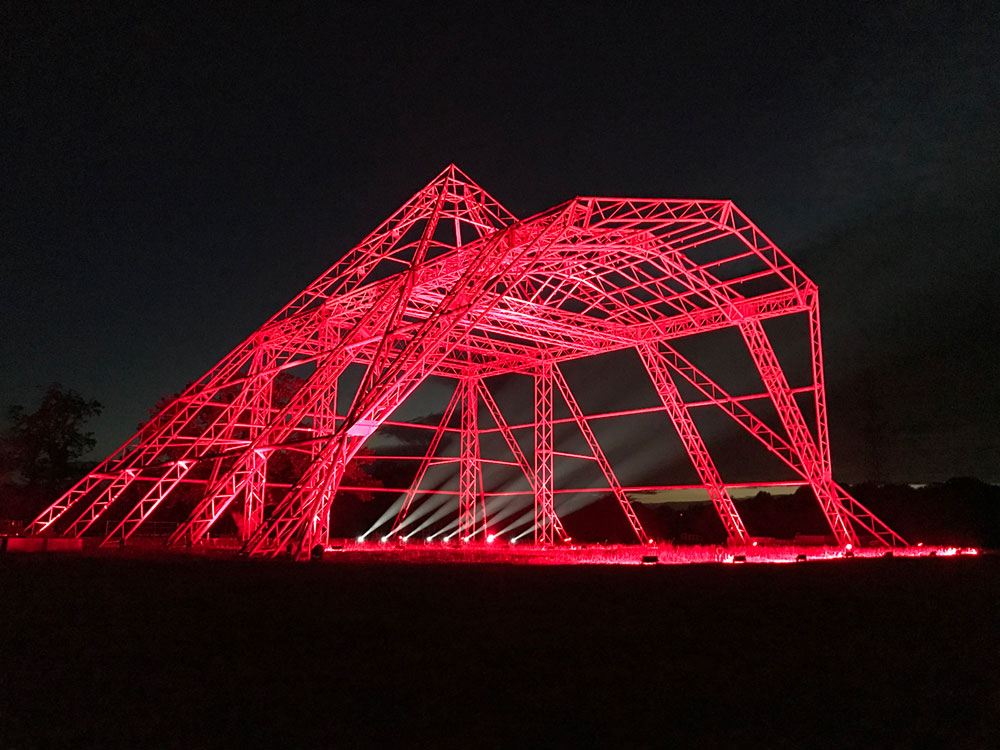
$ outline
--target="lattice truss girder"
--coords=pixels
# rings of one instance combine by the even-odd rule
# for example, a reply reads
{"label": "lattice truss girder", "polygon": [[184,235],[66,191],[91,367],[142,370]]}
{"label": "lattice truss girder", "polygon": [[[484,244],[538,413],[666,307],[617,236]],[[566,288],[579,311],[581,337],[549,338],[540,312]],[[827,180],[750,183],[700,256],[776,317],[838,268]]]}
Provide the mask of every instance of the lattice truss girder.
{"label": "lattice truss girder", "polygon": [[[102,528],[107,542],[132,536],[179,486],[200,487],[201,496],[169,542],[198,543],[226,511],[240,510],[245,552],[252,554],[300,553],[327,540],[331,508],[349,462],[366,441],[430,374],[453,378],[458,386],[409,490],[404,493],[394,529],[403,522],[456,412],[461,415],[458,538],[483,539],[488,531],[478,408],[485,406],[535,496],[534,540],[546,544],[567,539],[554,499],[553,396],[564,404],[637,538],[647,537],[610,463],[558,366],[560,361],[634,347],[733,544],[751,539],[691,414],[693,408],[710,404],[730,416],[811,486],[839,544],[857,543],[857,529],[886,544],[905,543],[833,481],[827,430],[817,292],[811,281],[729,201],[578,198],[520,221],[454,166],[450,166],[36,519],[30,531],[80,536]],[[761,379],[763,393],[732,397],[678,353],[672,340],[725,328],[738,330]],[[800,313],[808,316],[812,382],[792,389],[762,325],[766,319]],[[507,425],[484,379],[511,372],[530,375],[534,383],[534,421],[525,425]],[[304,467],[292,486],[269,483],[268,461],[276,451],[294,451]],[[771,402],[780,419],[780,431],[766,425],[745,405],[759,397]],[[359,386],[345,395],[346,409],[338,411],[337,398],[343,373],[352,365],[364,371]],[[526,456],[513,435],[520,428],[534,431],[534,456]],[[285,372],[304,374],[304,384],[292,393],[280,395]],[[685,382],[705,398],[700,402],[684,402],[676,383]],[[809,394],[813,412],[803,414],[796,395]]]}

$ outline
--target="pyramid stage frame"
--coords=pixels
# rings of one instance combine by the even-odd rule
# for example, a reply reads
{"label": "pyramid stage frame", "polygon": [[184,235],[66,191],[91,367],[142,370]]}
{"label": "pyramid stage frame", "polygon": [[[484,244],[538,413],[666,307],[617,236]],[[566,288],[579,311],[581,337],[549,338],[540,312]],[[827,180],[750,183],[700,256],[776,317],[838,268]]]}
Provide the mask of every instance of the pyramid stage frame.
{"label": "pyramid stage frame", "polygon": [[[731,550],[755,545],[730,494],[734,486],[807,485],[815,496],[835,549],[908,549],[907,543],[847,492],[832,476],[824,386],[817,286],[730,201],[579,197],[520,221],[452,164],[33,521],[27,530],[31,535],[77,538],[101,532],[102,544],[125,544],[181,486],[198,498],[167,544],[182,548],[202,542],[224,514],[238,515],[241,550],[246,555],[303,557],[329,543],[330,519],[351,461],[372,436],[410,427],[427,435],[413,480],[383,517],[384,530],[368,532],[391,543],[415,534],[470,550],[516,540],[538,549],[571,548],[557,501],[591,491],[614,498],[638,545],[657,544],[644,529],[628,495],[651,487],[626,484],[594,426],[616,416],[655,411],[721,521]],[[630,350],[644,369],[656,406],[610,413],[586,413],[563,371],[571,360]],[[712,437],[694,418],[708,409],[720,415],[787,474],[784,481],[735,484],[722,479]],[[757,383],[753,393],[732,393],[683,352],[686,340],[725,331]],[[789,316],[804,321],[802,383],[788,376],[764,322]],[[398,412],[430,380],[447,384],[451,395],[435,422],[403,421]],[[504,416],[491,383],[501,376],[518,377],[532,384],[532,397],[520,400],[527,419],[513,424]],[[584,462],[604,483],[576,489],[563,487],[556,468],[566,461]],[[296,455],[295,480],[276,483],[268,463],[277,453]],[[457,481],[457,490],[426,489],[427,475],[443,465]],[[499,467],[514,474],[523,490],[500,492],[490,475]],[[279,396],[279,381],[285,372],[298,373],[301,387]],[[579,451],[561,450],[554,437],[572,428]],[[522,526],[511,527],[513,497],[520,497]],[[450,442],[458,442],[457,455],[443,455]]]}

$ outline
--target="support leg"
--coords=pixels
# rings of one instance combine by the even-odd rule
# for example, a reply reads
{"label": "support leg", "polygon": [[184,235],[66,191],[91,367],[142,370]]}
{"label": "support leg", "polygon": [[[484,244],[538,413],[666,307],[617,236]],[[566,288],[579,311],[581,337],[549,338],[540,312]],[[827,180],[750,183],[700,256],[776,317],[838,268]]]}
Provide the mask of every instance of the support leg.
{"label": "support leg", "polygon": [[655,345],[643,344],[637,348],[656,390],[681,439],[690,458],[695,467],[724,526],[730,544],[746,544],[749,540],[748,533],[695,425]]}
{"label": "support leg", "polygon": [[[741,401],[730,394],[668,344],[660,342],[659,353],[663,360],[677,377],[681,377],[696,389],[707,399],[711,401],[799,476],[808,483],[808,477],[799,457],[787,440],[769,427],[751,412]],[[906,541],[838,485],[834,484],[842,507],[851,520],[870,533],[885,546],[908,546]]]}
{"label": "support leg", "polygon": [[[269,452],[263,451],[252,451],[250,458],[250,471],[244,496],[244,522],[241,531],[241,542],[251,537],[263,520],[267,483],[267,468]],[[271,379],[258,379],[256,392],[251,403],[249,439],[252,443],[266,428],[270,416],[271,408],[272,384]],[[214,485],[214,481],[208,485]]]}
{"label": "support leg", "polygon": [[834,486],[828,461],[824,458],[814,439],[796,402],[769,340],[759,320],[747,319],[740,322],[739,327],[770,398],[776,408],[783,427],[788,434],[792,448],[797,454],[811,486],[839,545],[857,544],[857,537],[843,510]]}
{"label": "support leg", "polygon": [[[505,441],[522,471],[527,481],[534,491],[535,483],[535,473],[533,469],[516,440],[510,427],[484,382],[480,380],[480,392],[483,402],[487,407]],[[563,541],[568,541],[568,536],[559,518],[553,513],[551,518],[555,526],[554,535],[559,537]]]}
{"label": "support leg", "polygon": [[[316,543],[326,546],[329,542],[330,523],[332,507],[335,491],[334,487],[340,484],[339,476],[335,485],[327,481],[313,490],[321,495],[317,512],[313,520],[313,535]],[[317,403],[317,407],[313,417],[313,425],[315,437],[332,437],[336,430],[336,415],[337,381],[334,379],[329,390]],[[324,443],[317,442],[312,445],[312,455],[314,459],[318,456]]]}
{"label": "support leg", "polygon": [[458,535],[460,541],[468,541],[475,537],[476,530],[476,510],[482,495],[480,468],[480,456],[478,426],[478,415],[477,378],[468,377],[459,381],[462,392],[462,415],[459,516]]}
{"label": "support leg", "polygon": [[553,496],[553,407],[552,400],[553,366],[551,362],[546,362],[539,367],[534,376],[535,430],[535,463],[534,468],[535,514],[534,539],[536,544],[550,544],[554,542],[556,525]]}

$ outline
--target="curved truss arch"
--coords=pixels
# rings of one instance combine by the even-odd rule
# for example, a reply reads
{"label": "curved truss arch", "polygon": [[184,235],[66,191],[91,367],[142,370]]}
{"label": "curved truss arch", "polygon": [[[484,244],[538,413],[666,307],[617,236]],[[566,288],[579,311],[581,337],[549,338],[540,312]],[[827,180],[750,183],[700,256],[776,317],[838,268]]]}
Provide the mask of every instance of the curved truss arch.
{"label": "curved truss arch", "polygon": [[[537,544],[568,539],[554,503],[554,460],[560,456],[596,462],[640,543],[648,541],[627,492],[589,423],[602,415],[584,415],[558,363],[623,349],[635,349],[685,451],[720,516],[731,545],[748,544],[751,538],[691,411],[707,404],[717,407],[762,443],[812,488],[837,544],[859,544],[859,532],[881,545],[906,543],[834,482],[829,457],[817,286],[730,201],[579,197],[522,221],[451,164],[105,461],[49,507],[31,524],[30,532],[78,536],[102,528],[98,521],[116,519],[105,542],[134,535],[178,486],[198,486],[201,497],[170,543],[198,543],[227,509],[243,508],[244,552],[263,555],[300,554],[326,539],[332,506],[350,460],[430,376],[449,379],[462,394],[452,400],[411,487],[403,491],[391,533],[402,526],[429,465],[448,462],[433,454],[445,434],[460,434],[458,538],[471,543],[491,537],[488,513],[494,493],[487,491],[482,468],[491,462],[521,471],[536,505],[531,519]],[[676,352],[673,340],[727,328],[739,332],[764,391],[733,397]],[[808,319],[812,382],[792,387],[762,321],[800,313]],[[508,425],[485,385],[487,378],[516,373],[531,376],[535,388],[533,422]],[[568,408],[589,453],[568,454],[553,443],[553,406],[558,401]],[[279,450],[304,455],[302,473],[290,487],[269,481],[268,460]],[[503,459],[484,454],[479,406],[487,407],[511,454]],[[304,373],[304,385],[284,401],[275,397],[277,377],[288,370]],[[764,398],[778,413],[778,427],[764,425],[743,404]],[[519,430],[531,430],[534,454],[528,457],[514,435]],[[690,386],[704,396],[696,404],[681,395]],[[346,373],[352,368],[362,374],[348,389]],[[461,426],[448,424],[455,411],[462,414]]]}

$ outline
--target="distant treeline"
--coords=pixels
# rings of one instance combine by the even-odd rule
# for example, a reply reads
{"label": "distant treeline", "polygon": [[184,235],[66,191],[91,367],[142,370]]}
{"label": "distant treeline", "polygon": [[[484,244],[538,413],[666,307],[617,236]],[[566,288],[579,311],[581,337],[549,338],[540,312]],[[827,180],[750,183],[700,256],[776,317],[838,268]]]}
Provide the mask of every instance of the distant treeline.
{"label": "distant treeline", "polygon": [[[45,389],[35,412],[16,404],[6,409],[6,426],[0,430],[0,521],[29,522],[94,465],[79,460],[95,446],[94,434],[84,431],[85,422],[102,411],[100,404],[54,382]],[[1000,549],[1000,487],[971,478],[955,478],[943,483],[922,486],[863,484],[847,487],[851,494],[909,542]],[[808,535],[818,539],[830,533],[812,491],[805,486],[789,496],[764,492],[735,502],[751,536],[785,541]],[[632,503],[646,531],[655,539],[686,543],[725,543],[723,526],[711,504],[637,503]],[[634,542],[633,534],[614,498],[609,496],[561,516],[567,531],[575,539],[592,542]],[[384,502],[371,502],[371,492],[344,492],[338,497],[331,519],[334,534],[350,538],[367,532],[385,510]],[[345,485],[372,487],[407,487],[412,480],[417,468],[414,461],[387,460],[375,463],[363,452],[349,467]],[[181,522],[200,497],[200,489],[181,486],[158,511],[159,520]],[[269,481],[291,484],[303,470],[300,458],[278,452],[269,463]],[[284,377],[274,397],[288,398],[302,384]],[[415,442],[401,449],[420,456],[427,447]],[[232,520],[220,520],[219,533],[235,533]],[[164,396],[150,414],[156,414],[177,396]],[[389,492],[377,495],[389,502],[396,498]]]}
{"label": "distant treeline", "polygon": [[[846,487],[849,492],[905,539],[914,544],[972,546],[988,549],[1000,549],[1000,487],[969,478],[956,478],[943,483],[923,486],[864,484]],[[788,541],[808,536],[814,540],[831,534],[812,491],[805,486],[792,494],[778,495],[762,492],[752,497],[734,501],[752,537]],[[633,506],[646,530],[656,539],[680,543],[725,543],[725,532],[711,503],[655,504],[635,502]],[[577,541],[633,543],[635,538],[615,498],[607,496],[561,517],[568,533]],[[366,531],[382,514],[390,498],[379,493],[377,502],[362,503],[352,498],[339,499],[333,513],[332,524],[335,535],[350,538]],[[386,486],[407,486],[397,477],[386,477]]]}
{"label": "distant treeline", "polygon": [[[1000,550],[1000,487],[969,478],[956,478],[943,483],[923,486],[863,484],[847,487],[849,492],[910,543],[969,546]],[[806,536],[816,539],[830,533],[811,490],[804,487],[789,495],[774,495],[763,491],[752,497],[734,501],[752,537],[789,541]],[[724,529],[710,502],[696,503],[632,503],[645,529],[653,538],[682,544],[725,543]],[[566,530],[576,541],[634,543],[634,536],[614,498],[609,495],[562,517]],[[333,534],[350,538],[366,532],[394,498],[390,493],[378,493],[375,503],[351,494],[338,498],[332,516]],[[0,518],[27,522],[52,500],[51,487],[0,487]],[[163,518],[179,520],[184,508],[165,514]],[[228,523],[221,523],[220,533],[232,532]]]}
{"label": "distant treeline", "polygon": [[[1000,487],[971,478],[955,478],[946,482],[922,486],[863,484],[846,487],[852,495],[910,543],[970,546],[1000,550]],[[754,497],[735,501],[738,510],[752,536],[791,540],[798,535],[827,535],[829,531],[811,489],[804,487],[789,495],[776,495],[761,491]],[[636,503],[635,507],[645,528],[655,537],[680,542],[724,542],[725,536],[721,523],[710,503],[678,505],[663,503],[654,505]],[[609,536],[600,530],[615,529],[612,540],[628,541],[629,529],[616,517],[622,515],[613,500],[606,498],[566,517],[567,530],[577,538],[599,540]]]}

